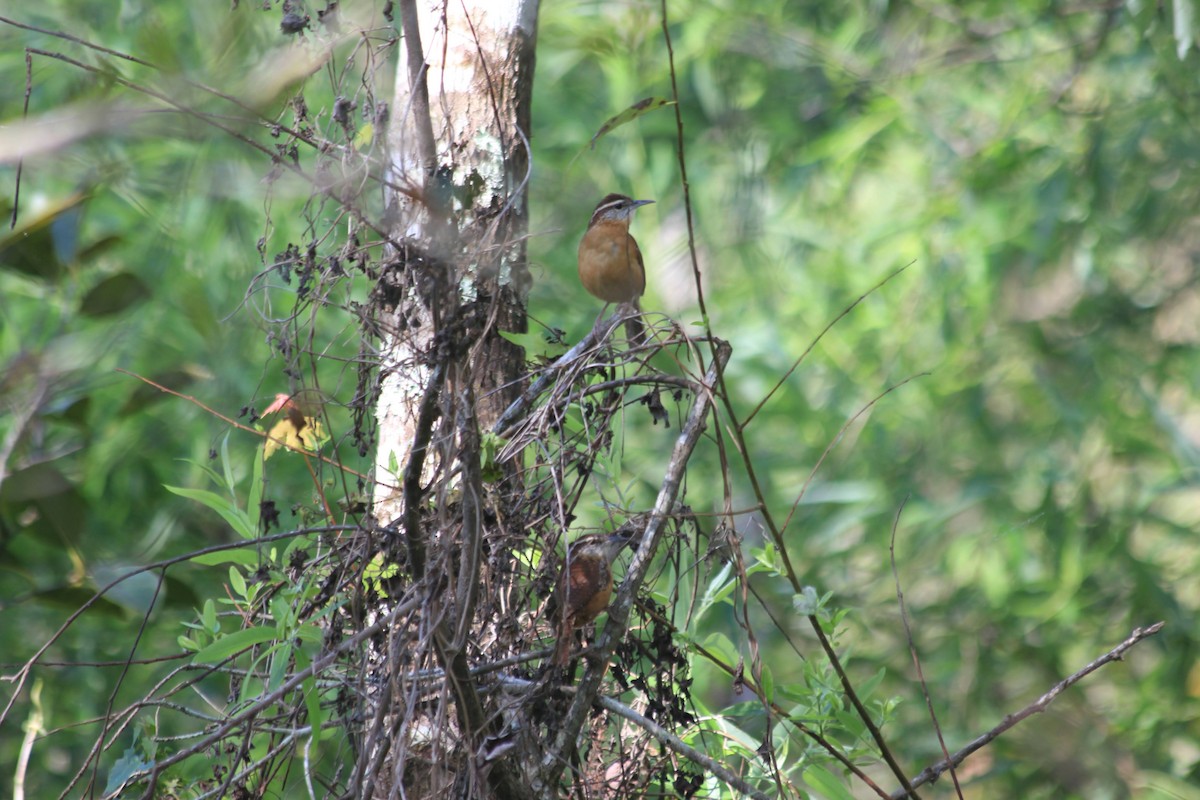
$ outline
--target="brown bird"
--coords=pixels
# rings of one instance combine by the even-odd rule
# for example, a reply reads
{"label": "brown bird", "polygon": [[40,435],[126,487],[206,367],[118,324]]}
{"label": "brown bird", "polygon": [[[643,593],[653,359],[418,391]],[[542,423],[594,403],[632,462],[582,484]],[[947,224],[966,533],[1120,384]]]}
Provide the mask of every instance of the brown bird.
{"label": "brown bird", "polygon": [[556,601],[550,612],[558,627],[555,663],[564,667],[568,662],[574,631],[593,621],[607,607],[612,595],[613,583],[612,565],[620,551],[632,541],[632,531],[623,531],[610,534],[591,534],[580,538],[568,548],[567,560],[558,581]]}
{"label": "brown bird", "polygon": [[[629,303],[638,311],[638,301],[645,289],[645,273],[643,257],[636,241],[629,233],[630,222],[637,207],[655,202],[651,200],[634,200],[624,195],[608,194],[596,207],[578,249],[578,270],[581,281],[590,294],[608,303]],[[642,327],[640,319],[633,318],[626,325],[626,332],[631,341],[640,338]]]}

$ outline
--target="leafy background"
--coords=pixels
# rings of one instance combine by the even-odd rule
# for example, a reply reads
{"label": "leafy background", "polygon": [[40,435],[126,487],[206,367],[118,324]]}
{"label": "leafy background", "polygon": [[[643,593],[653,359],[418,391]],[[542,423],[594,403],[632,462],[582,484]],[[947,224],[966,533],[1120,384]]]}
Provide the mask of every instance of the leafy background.
{"label": "leafy background", "polygon": [[[746,429],[773,512],[785,516],[827,445],[846,430],[797,505],[787,536],[792,559],[845,616],[841,642],[858,681],[887,669],[875,698],[901,698],[888,739],[913,771],[939,757],[903,635],[888,556],[894,518],[897,566],[925,676],[951,750],[1126,637],[1133,627],[1165,619],[1163,632],[964,765],[974,797],[1199,797],[1198,536],[1198,190],[1195,70],[1186,1],[1164,10],[1147,3],[841,3],[715,0],[669,4],[698,249],[713,327],[735,347],[730,377],[744,418],[828,325],[859,296],[871,293],[824,336]],[[162,487],[213,488],[202,467],[228,465],[243,501],[256,443],[189,403],[150,390],[115,367],[152,377],[232,417],[289,389],[271,338],[296,289],[273,275],[253,281],[315,216],[303,187],[264,184],[265,158],[191,119],[159,112],[24,165],[21,226],[82,192],[87,197],[43,225],[6,237],[0,255],[0,433],[23,432],[0,491],[0,646],[9,672],[98,586],[131,567],[234,537],[219,517]],[[634,223],[651,272],[645,308],[696,321],[671,107],[655,111],[587,146],[602,121],[645,96],[670,96],[670,75],[657,2],[545,4],[539,29],[533,140],[531,317],[578,339],[600,310],[573,279],[574,247],[593,204],[609,190],[657,200]],[[21,13],[20,21],[72,33],[159,64],[159,71],[121,62],[122,74],[180,92],[179,76],[233,90],[281,40],[278,7],[54,2]],[[95,606],[47,658],[68,665],[125,658],[155,584],[146,579]],[[42,712],[52,730],[101,713],[119,670],[64,666],[43,670]],[[204,598],[223,596],[223,574],[197,567],[174,571],[137,654],[167,653]],[[631,413],[616,484],[631,507],[645,507],[673,435]],[[138,99],[108,80],[35,55],[31,114],[82,101]],[[784,584],[759,575],[756,585],[778,619],[796,620],[762,645],[777,684],[800,681],[802,665],[784,635],[812,651]],[[89,739],[70,727],[37,742],[31,774],[33,797],[62,785]],[[0,70],[21,76],[25,46],[65,53],[93,65],[102,59],[59,39],[0,25]],[[696,665],[701,710],[761,726],[724,677]],[[722,467],[713,448],[688,476],[688,501],[697,511],[719,511]],[[272,465],[268,495],[300,514],[314,499],[302,469]],[[353,354],[353,320],[328,315],[319,336],[338,353]],[[694,635],[741,638],[729,611],[710,614]],[[329,104],[334,76],[326,69],[304,83],[309,106]],[[22,81],[0,84],[2,118],[21,116]],[[22,733],[11,723],[0,734],[0,764],[15,764]],[[765,546],[753,512],[739,518],[748,553]],[[754,506],[748,485],[734,472],[741,509]],[[11,206],[15,171],[7,165],[3,203]],[[27,694],[10,721],[34,713]],[[144,687],[120,684],[126,702]]]}

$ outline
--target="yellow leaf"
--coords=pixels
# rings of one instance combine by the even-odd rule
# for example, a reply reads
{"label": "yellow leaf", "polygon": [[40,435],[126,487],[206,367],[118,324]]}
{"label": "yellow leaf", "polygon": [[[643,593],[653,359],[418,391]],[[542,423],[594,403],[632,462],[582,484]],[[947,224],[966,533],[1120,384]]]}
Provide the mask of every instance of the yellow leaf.
{"label": "yellow leaf", "polygon": [[264,459],[269,458],[281,446],[290,450],[313,454],[324,440],[325,436],[321,422],[313,417],[303,417],[304,425],[298,428],[292,417],[288,416],[282,419],[271,428],[264,450]]}
{"label": "yellow leaf", "polygon": [[369,148],[373,140],[374,132],[372,123],[365,123],[356,133],[353,140],[353,145],[354,149],[360,151]]}

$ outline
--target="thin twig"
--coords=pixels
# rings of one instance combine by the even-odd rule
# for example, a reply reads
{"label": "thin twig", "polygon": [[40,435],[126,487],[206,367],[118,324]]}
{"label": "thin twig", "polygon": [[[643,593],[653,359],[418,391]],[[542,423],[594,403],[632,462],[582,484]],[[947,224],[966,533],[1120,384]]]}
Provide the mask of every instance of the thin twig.
{"label": "thin twig", "polygon": [[669,73],[671,82],[674,112],[676,119],[676,145],[685,216],[688,232],[687,241],[699,308],[707,336],[711,338],[713,335],[705,301],[695,241],[694,221],[686,163],[684,132],[680,99],[677,82],[673,45],[669,30],[666,0],[661,0],[661,25],[667,50]]}
{"label": "thin twig", "polygon": [[909,497],[905,497],[897,510],[893,520],[889,550],[890,561],[894,579],[899,609],[909,649],[933,727],[943,754],[950,766],[951,778],[958,797],[962,800],[963,794],[954,765],[949,760],[950,756],[941,727],[938,721],[916,646],[898,572],[895,551],[895,544],[898,525],[904,508]]}
{"label": "thin twig", "polygon": [[[1135,628],[1129,637],[1111,650],[1054,686],[1035,701],[1018,712],[1008,715],[995,727],[969,743],[950,757],[923,770],[911,783],[915,787],[934,781],[952,765],[960,764],[965,758],[988,744],[1017,724],[1034,714],[1042,712],[1064,691],[1091,673],[1111,662],[1122,660],[1128,650],[1143,640],[1160,632],[1165,625],[1165,621],[1160,621],[1144,628]],[[894,800],[912,796],[907,790],[898,790],[890,796]]]}
{"label": "thin twig", "polygon": [[772,397],[783,385],[816,346],[833,327],[867,298],[907,269],[911,263],[893,271],[849,304],[823,328],[803,352],[797,357],[789,368],[746,417],[738,423],[742,429],[746,428]]}
{"label": "thin twig", "polygon": [[38,664],[41,657],[71,626],[74,622],[116,586],[140,574],[163,569],[169,566],[227,550],[235,550],[316,533],[326,532],[360,530],[360,525],[333,525],[293,530],[242,541],[218,544],[142,566],[122,574],[94,592],[91,598],[81,604],[17,671],[10,675],[0,675],[0,682],[12,682],[18,685],[0,716],[0,723],[5,720],[20,693],[23,685],[33,667]]}
{"label": "thin twig", "polygon": [[911,376],[886,388],[864,405],[853,415],[845,421],[835,436],[828,444],[810,471],[808,476],[799,491],[780,529],[780,538],[786,533],[797,510],[822,465],[834,449],[842,440],[852,424],[888,395],[913,381],[927,376],[931,373],[923,372]]}
{"label": "thin twig", "polygon": [[[18,221],[20,204],[20,191],[23,172],[24,156],[18,159],[15,176],[13,204],[10,220],[10,230],[15,230]],[[32,93],[32,54],[27,47],[25,53],[26,78],[22,114],[23,121],[28,119],[29,106]]]}
{"label": "thin twig", "polygon": [[525,415],[532,404],[558,377],[560,373],[599,343],[605,340],[624,318],[621,314],[614,314],[596,325],[575,345],[557,359],[515,400],[505,410],[492,428],[493,433],[500,436],[511,436],[511,428]]}

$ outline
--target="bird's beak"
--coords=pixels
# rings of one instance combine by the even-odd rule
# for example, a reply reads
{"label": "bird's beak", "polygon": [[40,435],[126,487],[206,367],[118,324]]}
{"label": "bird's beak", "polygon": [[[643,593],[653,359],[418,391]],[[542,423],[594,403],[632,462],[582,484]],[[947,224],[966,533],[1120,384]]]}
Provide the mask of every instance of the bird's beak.
{"label": "bird's beak", "polygon": [[637,200],[633,202],[632,207],[634,208],[649,204],[656,202],[653,200]]}

